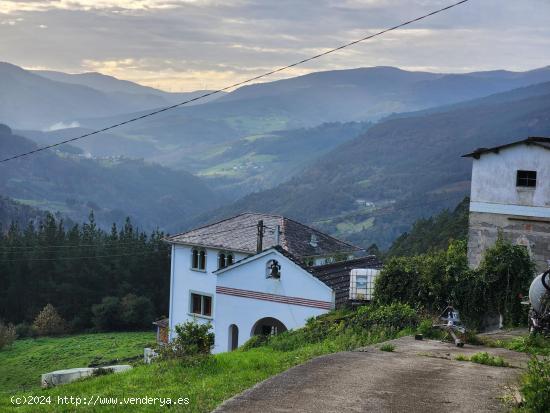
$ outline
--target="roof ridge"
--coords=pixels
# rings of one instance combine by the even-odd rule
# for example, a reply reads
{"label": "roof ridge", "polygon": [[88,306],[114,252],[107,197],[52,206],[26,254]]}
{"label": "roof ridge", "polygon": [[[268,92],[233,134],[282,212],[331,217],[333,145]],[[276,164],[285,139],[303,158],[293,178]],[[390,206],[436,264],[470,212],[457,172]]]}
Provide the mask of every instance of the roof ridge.
{"label": "roof ridge", "polygon": [[195,231],[203,229],[222,223],[233,219],[240,216],[247,214],[250,214],[247,212],[243,212],[245,213],[240,213],[217,221],[194,228],[190,230],[175,234],[169,236],[168,238],[171,238],[188,234]]}
{"label": "roof ridge", "polygon": [[338,238],[332,236],[313,227],[302,223],[293,219],[287,217],[283,217],[283,221],[286,220],[290,221],[299,225],[303,227],[305,227],[312,230],[317,233],[320,234],[325,237],[329,238],[338,242],[354,248],[360,250],[362,249],[348,242],[342,240]]}

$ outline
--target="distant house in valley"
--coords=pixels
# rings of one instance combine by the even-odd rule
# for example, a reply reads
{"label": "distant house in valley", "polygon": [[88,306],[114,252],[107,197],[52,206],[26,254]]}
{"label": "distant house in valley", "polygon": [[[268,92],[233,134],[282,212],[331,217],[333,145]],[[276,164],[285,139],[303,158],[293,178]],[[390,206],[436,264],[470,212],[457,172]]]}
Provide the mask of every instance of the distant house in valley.
{"label": "distant house in valley", "polygon": [[481,148],[463,156],[473,158],[469,224],[468,259],[472,267],[479,265],[485,249],[494,244],[500,232],[506,238],[516,244],[525,245],[535,261],[539,271],[547,269],[550,256],[550,138],[540,137],[532,137],[491,148]]}
{"label": "distant house in valley", "polygon": [[169,329],[172,335],[175,326],[189,320],[212,323],[215,334],[214,352],[230,351],[241,345],[253,335],[278,333],[303,326],[308,318],[322,314],[334,308],[367,300],[367,292],[380,264],[374,256],[355,258],[361,249],[295,221],[281,216],[251,213],[245,213],[222,221],[167,238],[172,247]]}

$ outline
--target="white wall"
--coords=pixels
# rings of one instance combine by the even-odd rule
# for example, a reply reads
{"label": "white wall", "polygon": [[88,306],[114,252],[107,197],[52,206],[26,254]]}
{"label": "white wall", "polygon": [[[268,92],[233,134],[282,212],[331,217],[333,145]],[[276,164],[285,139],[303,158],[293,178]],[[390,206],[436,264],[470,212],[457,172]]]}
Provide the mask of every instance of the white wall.
{"label": "white wall", "polygon": [[[188,320],[194,319],[198,322],[206,322],[210,321],[214,326],[214,320],[211,318],[194,316],[189,313],[190,305],[190,292],[202,293],[208,295],[215,296],[216,276],[213,272],[217,270],[219,250],[213,249],[207,249],[206,266],[206,271],[199,271],[191,269],[191,256],[192,247],[181,245],[173,245],[172,250],[172,266],[169,321],[170,325],[170,338],[176,324],[180,324]],[[243,258],[247,255],[240,253],[234,253],[234,262]],[[215,315],[216,303],[215,297],[211,304],[213,305],[212,314]]]}
{"label": "white wall", "polygon": [[[471,195],[471,210],[477,212],[499,213],[516,215],[545,216],[549,213],[550,201],[550,150],[533,145],[519,145],[500,150],[498,153],[488,153],[481,155],[480,159],[473,159]],[[516,187],[516,176],[517,170],[532,170],[537,171],[537,188],[526,188]]]}
{"label": "white wall", "polygon": [[[224,272],[218,275],[218,286],[292,297],[297,297],[334,303],[332,290],[327,286],[279,253],[273,251],[258,259]],[[303,306],[221,294],[217,294],[216,298],[215,315],[216,321],[215,325],[216,343],[214,352],[228,351],[229,339],[229,325],[234,324],[239,328],[238,344],[241,345],[250,338],[253,326],[260,318],[271,317],[278,319],[289,329],[302,328],[308,318],[328,312],[328,310]],[[281,279],[266,278],[265,270],[267,261],[275,258],[281,266]]]}

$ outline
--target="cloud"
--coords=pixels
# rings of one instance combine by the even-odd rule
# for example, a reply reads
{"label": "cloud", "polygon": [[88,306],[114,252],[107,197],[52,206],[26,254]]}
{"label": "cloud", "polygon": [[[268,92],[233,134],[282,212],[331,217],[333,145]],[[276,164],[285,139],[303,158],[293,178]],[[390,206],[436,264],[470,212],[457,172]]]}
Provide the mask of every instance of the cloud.
{"label": "cloud", "polygon": [[[173,91],[183,91],[205,86],[217,88],[305,58],[451,3],[452,0],[282,0],[57,0],[30,1],[0,0],[0,22],[0,43],[2,59],[27,67],[39,67],[72,72],[97,71]],[[520,2],[504,2],[498,0],[469,3],[400,30],[360,44],[278,75],[272,79],[315,71],[382,65],[416,68],[429,68],[433,71],[464,71],[502,68],[521,70],[547,65],[550,60],[550,28],[546,22],[550,11],[550,2],[546,0],[528,0]],[[47,36],[42,33],[38,43],[36,33],[41,26],[47,26]]]}
{"label": "cloud", "polygon": [[80,126],[79,122],[75,121],[68,123],[63,122],[59,122],[55,123],[44,129],[42,130],[45,132],[49,132],[63,129],[74,128],[80,127]]}

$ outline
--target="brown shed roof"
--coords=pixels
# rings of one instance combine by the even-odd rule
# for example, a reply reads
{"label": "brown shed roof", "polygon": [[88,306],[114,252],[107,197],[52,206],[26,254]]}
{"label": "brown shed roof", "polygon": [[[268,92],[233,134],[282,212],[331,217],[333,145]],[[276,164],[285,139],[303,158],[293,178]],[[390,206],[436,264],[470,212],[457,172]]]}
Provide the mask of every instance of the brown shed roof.
{"label": "brown shed roof", "polygon": [[276,227],[280,228],[279,244],[282,248],[297,257],[320,256],[341,252],[350,253],[362,250],[346,242],[337,239],[298,222],[282,216],[256,213],[244,213],[239,215],[208,225],[183,233],[168,237],[166,240],[171,243],[202,246],[243,252],[252,254],[256,254],[257,230],[258,220],[263,220],[265,228],[263,240],[263,250],[277,245],[275,237]]}

